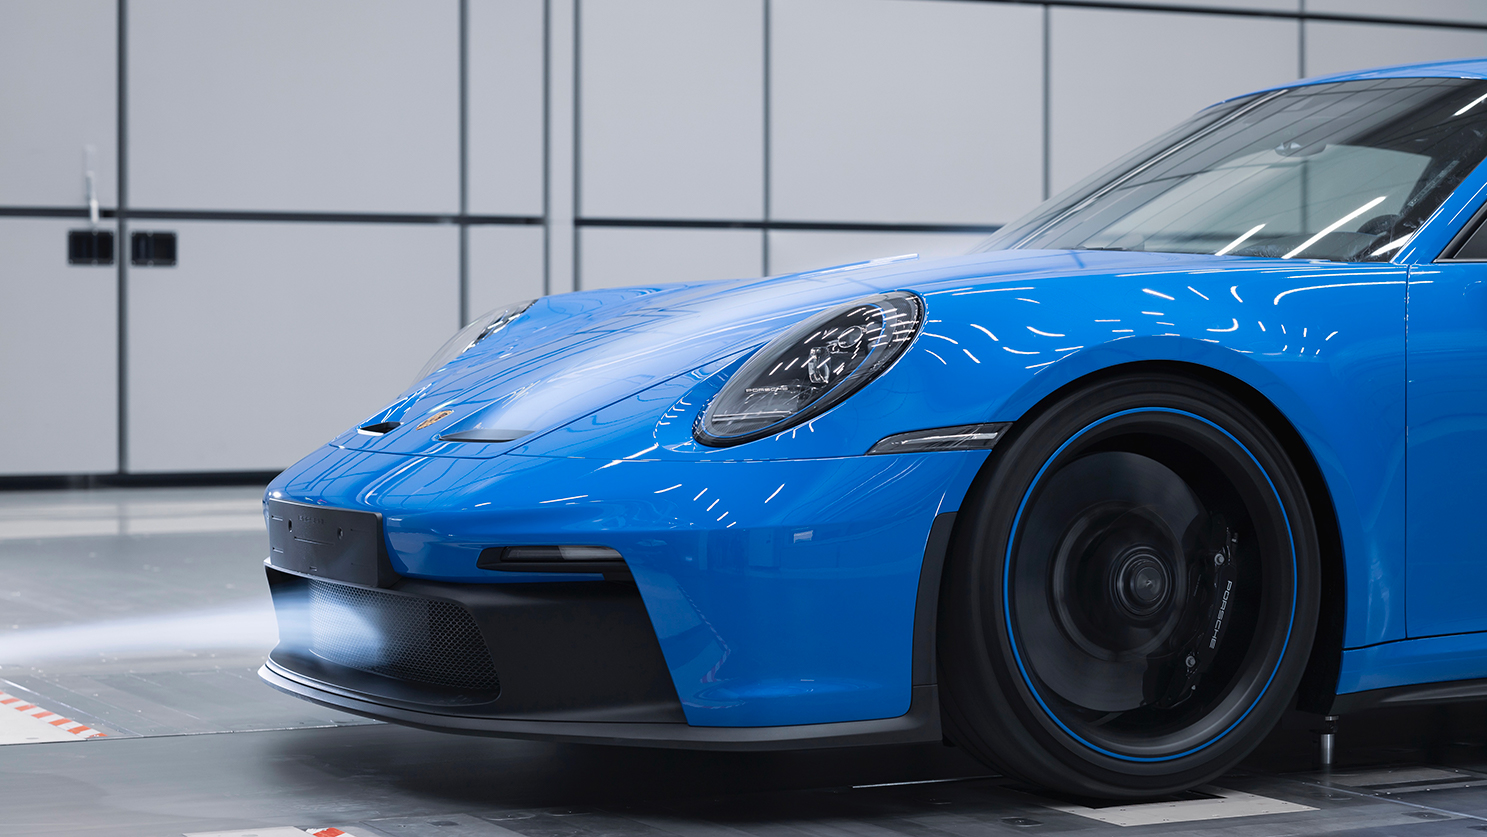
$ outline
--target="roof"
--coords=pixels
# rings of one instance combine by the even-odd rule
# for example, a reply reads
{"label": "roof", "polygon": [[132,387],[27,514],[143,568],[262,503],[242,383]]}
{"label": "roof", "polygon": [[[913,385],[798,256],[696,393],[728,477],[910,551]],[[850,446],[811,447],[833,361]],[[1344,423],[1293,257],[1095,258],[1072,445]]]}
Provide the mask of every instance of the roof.
{"label": "roof", "polygon": [[1288,88],[1335,82],[1395,78],[1448,78],[1487,79],[1487,57],[1402,65],[1346,72],[1309,78],[1277,85],[1252,92],[1257,93]]}

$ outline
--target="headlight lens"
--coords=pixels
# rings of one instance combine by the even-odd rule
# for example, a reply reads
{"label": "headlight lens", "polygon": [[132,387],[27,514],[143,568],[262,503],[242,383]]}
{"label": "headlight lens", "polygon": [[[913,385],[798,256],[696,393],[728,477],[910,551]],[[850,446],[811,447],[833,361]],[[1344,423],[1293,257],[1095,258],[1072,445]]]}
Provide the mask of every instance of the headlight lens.
{"label": "headlight lens", "polygon": [[702,413],[693,431],[700,442],[713,446],[735,445],[776,433],[819,415],[857,391],[890,366],[908,347],[922,326],[922,301],[913,293],[895,292],[868,297],[814,316],[762,348],[739,368]]}
{"label": "headlight lens", "polygon": [[479,317],[462,329],[440,348],[418,373],[415,383],[442,367],[478,343],[504,328],[513,320],[531,306],[536,300],[526,300],[494,309]]}

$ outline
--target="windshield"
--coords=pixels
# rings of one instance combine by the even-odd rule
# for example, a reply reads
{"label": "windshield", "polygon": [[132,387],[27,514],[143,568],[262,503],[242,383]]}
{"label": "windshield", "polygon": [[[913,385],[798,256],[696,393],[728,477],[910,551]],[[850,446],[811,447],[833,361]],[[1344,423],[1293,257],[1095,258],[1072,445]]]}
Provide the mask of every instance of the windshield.
{"label": "windshield", "polygon": [[1383,261],[1397,252],[1487,152],[1487,81],[1454,79],[1387,79],[1314,85],[1255,95],[1210,108],[1152,143],[1056,197],[994,235],[977,250],[1028,249],[1128,250],[1350,261]]}

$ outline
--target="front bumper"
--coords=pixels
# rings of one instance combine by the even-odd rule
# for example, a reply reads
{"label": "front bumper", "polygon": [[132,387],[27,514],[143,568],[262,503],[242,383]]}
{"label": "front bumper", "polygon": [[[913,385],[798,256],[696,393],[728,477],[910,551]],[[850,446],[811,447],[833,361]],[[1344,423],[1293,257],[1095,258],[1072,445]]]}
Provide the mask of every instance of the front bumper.
{"label": "front bumper", "polygon": [[[636,633],[622,635],[596,624],[547,645],[534,676],[549,668],[586,672],[593,657],[559,655],[601,633],[616,637],[602,657],[634,661],[641,646],[670,681],[669,700],[690,727],[777,728],[901,718],[915,709],[921,687],[934,684],[932,660],[915,645],[932,635],[939,562],[925,560],[933,527],[950,518],[986,455],[977,451],[803,460],[712,462],[590,459],[506,455],[480,460],[393,455],[328,447],[286,472],[269,489],[269,499],[378,515],[387,564],[324,577],[399,591],[428,583],[450,598],[500,593],[521,614],[538,611],[516,603],[542,589],[557,591],[604,585],[600,576],[564,578],[481,569],[478,557],[493,546],[579,543],[610,548],[622,555],[635,583],[625,589]],[[400,704],[353,688],[365,700],[409,711],[492,718],[547,711],[578,712],[565,717],[595,723],[670,723],[655,714],[626,714],[638,699],[611,700],[595,692],[572,704],[552,701],[585,683],[547,687],[520,701],[510,665],[496,659],[501,696],[486,709],[429,708],[429,704]],[[512,621],[491,636],[491,654],[500,655],[507,638],[533,634]],[[555,626],[591,604],[552,601]],[[292,574],[315,572],[275,557],[273,565]],[[328,682],[301,665],[301,680]],[[482,625],[507,618],[474,614]],[[636,685],[627,695],[656,695]]]}
{"label": "front bumper", "polygon": [[635,722],[680,723],[686,722],[643,604],[631,583],[600,581],[489,585],[453,584],[400,578],[388,588],[366,587],[267,566],[267,573],[280,628],[280,644],[271,652],[270,665],[283,676],[330,693],[412,712],[536,721],[571,719],[618,723]]}
{"label": "front bumper", "polygon": [[[697,727],[688,725],[645,610],[633,583],[606,581],[479,585],[396,579],[385,588],[357,585],[266,565],[280,630],[280,642],[258,674],[275,689],[313,702],[373,718],[439,731],[584,743],[605,743],[705,749],[757,750],[830,747],[935,741],[941,737],[936,686],[914,686],[910,710],[899,717],[866,721],[762,727]],[[950,527],[947,519],[936,545],[942,548]]]}

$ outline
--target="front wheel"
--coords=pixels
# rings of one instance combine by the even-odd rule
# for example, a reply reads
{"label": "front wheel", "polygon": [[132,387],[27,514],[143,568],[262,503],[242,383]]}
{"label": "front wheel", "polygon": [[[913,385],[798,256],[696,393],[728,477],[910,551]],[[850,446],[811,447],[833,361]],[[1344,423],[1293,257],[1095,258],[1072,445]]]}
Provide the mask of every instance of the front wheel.
{"label": "front wheel", "polygon": [[1111,798],[1141,798],[1179,791],[1207,781],[1238,763],[1278,721],[1303,675],[1315,630],[1320,588],[1316,532],[1300,479],[1274,435],[1249,409],[1219,389],[1174,376],[1144,375],[1107,381],[1076,392],[1032,417],[998,448],[963,506],[942,592],[939,646],[943,701],[949,735],[974,755],[1004,772],[1063,792]]}

